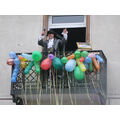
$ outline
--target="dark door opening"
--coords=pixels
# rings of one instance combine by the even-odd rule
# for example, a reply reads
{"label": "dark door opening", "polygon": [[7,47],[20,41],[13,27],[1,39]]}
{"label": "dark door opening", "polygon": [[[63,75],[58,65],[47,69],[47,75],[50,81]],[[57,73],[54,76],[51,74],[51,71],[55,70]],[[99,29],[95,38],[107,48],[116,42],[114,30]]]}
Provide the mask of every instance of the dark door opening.
{"label": "dark door opening", "polygon": [[[69,51],[73,51],[77,49],[76,41],[77,42],[85,42],[86,38],[86,28],[67,28],[68,32],[68,42],[66,46],[66,50]],[[63,28],[58,28],[60,29],[50,29],[52,30],[59,34],[60,36],[63,30]]]}

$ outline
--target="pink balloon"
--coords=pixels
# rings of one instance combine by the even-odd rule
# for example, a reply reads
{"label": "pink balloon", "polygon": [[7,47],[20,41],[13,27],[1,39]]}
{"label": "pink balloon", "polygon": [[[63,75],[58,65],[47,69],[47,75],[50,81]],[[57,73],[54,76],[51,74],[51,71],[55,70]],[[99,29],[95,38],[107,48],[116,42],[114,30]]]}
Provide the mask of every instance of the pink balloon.
{"label": "pink balloon", "polygon": [[7,64],[10,65],[14,65],[14,59],[10,58],[7,60]]}
{"label": "pink balloon", "polygon": [[93,53],[91,53],[87,56],[92,58],[95,57],[95,54]]}
{"label": "pink balloon", "polygon": [[41,64],[41,68],[44,70],[48,70],[51,66],[52,64],[52,60],[49,58],[47,58],[43,60]]}

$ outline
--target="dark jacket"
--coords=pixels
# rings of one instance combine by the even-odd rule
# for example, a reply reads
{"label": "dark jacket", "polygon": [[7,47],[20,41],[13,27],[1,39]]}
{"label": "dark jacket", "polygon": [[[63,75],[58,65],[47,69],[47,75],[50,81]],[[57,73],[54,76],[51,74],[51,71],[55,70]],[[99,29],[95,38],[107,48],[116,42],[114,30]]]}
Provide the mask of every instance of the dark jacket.
{"label": "dark jacket", "polygon": [[[63,47],[65,43],[63,42],[65,42],[64,37],[62,40],[54,38],[54,42],[53,47],[51,52],[54,53],[56,51],[62,51],[63,49]],[[42,46],[43,48],[43,52],[48,52],[49,51],[48,46],[49,40],[45,40],[45,42],[42,38],[42,40],[38,40],[38,45]]]}

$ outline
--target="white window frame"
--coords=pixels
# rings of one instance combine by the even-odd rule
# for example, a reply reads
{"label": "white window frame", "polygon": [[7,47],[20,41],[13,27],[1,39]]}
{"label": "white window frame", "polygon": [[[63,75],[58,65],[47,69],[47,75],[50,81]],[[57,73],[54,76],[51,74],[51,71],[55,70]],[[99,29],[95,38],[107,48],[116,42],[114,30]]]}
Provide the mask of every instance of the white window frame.
{"label": "white window frame", "polygon": [[[53,16],[51,15],[49,16],[48,17],[48,29],[55,28],[81,28],[86,27],[86,17],[84,14],[84,22],[76,23],[52,23],[52,17],[55,16],[54,14]],[[57,14],[57,16],[58,16],[58,15]]]}

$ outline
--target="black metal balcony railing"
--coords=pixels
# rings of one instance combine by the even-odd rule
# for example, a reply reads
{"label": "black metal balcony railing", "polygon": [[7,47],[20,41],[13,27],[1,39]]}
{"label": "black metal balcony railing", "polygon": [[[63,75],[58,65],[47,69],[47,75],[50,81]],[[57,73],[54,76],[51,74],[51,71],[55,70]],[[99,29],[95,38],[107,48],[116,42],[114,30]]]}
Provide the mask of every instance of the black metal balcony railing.
{"label": "black metal balcony railing", "polygon": [[[25,75],[24,73],[24,69],[20,68],[17,79],[15,83],[11,83],[11,94],[13,97],[13,101],[17,104],[106,104],[107,82],[107,60],[104,54],[101,50],[92,50],[94,51],[89,51],[87,52],[92,52],[98,54],[103,58],[104,62],[105,63],[100,64],[100,71],[98,72],[92,72],[86,71],[85,74],[85,79],[81,81],[76,81],[73,75],[73,72],[69,73],[64,70],[61,71],[61,73],[56,70],[52,67],[47,71],[41,70],[40,74],[36,74],[34,66],[32,68],[29,74]],[[43,54],[43,59],[47,57]],[[61,58],[60,54],[57,56]],[[21,53],[17,53],[18,56]],[[13,65],[12,70],[12,72],[14,67]]]}

